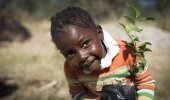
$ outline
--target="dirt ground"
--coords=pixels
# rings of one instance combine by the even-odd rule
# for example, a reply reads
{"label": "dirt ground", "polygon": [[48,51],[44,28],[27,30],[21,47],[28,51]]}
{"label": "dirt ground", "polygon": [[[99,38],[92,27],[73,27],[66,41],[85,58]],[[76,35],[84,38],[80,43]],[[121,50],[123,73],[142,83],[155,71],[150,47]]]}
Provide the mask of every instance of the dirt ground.
{"label": "dirt ground", "polygon": [[[41,21],[43,22],[37,24],[25,23],[25,24],[31,32],[33,36],[33,38],[27,42],[21,43],[16,42],[11,45],[7,47],[0,48],[0,100],[69,100],[70,98],[66,81],[63,72],[63,65],[64,59],[59,53],[59,52],[52,43],[50,37],[49,31],[49,27],[50,23],[46,21]],[[148,64],[156,81],[156,93],[155,100],[170,100],[170,76],[168,72],[170,71],[170,60],[168,59],[170,56],[170,42],[169,44],[170,37],[170,33],[162,30],[154,26],[142,25],[144,32],[139,36],[142,40],[151,42],[153,44],[151,47],[153,52],[149,52],[145,55],[148,60]],[[128,40],[128,38],[121,28],[118,24],[102,24],[103,29],[111,33],[114,38],[119,39]]]}

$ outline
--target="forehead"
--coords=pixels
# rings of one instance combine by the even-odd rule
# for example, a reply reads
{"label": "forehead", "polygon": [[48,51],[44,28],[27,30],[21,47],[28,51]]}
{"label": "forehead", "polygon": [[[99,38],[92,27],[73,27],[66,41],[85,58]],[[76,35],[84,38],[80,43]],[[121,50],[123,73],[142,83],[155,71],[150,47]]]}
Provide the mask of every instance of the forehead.
{"label": "forehead", "polygon": [[70,36],[75,35],[87,35],[85,34],[90,35],[94,35],[92,34],[96,33],[95,29],[91,27],[83,27],[75,25],[66,25],[63,29],[63,33],[64,33]]}
{"label": "forehead", "polygon": [[81,40],[87,38],[91,38],[96,39],[97,35],[97,33],[94,28],[82,27],[74,25],[66,25],[63,29],[63,31],[59,33],[56,37],[54,41],[57,46],[59,49],[63,49],[63,45],[65,46],[69,46],[74,44],[74,45],[78,44]]}
{"label": "forehead", "polygon": [[60,35],[64,36],[69,40],[71,41],[72,40],[78,39],[83,36],[86,35],[91,35],[89,34],[88,34],[90,30],[87,28],[85,28],[73,25],[68,25],[64,27],[63,30],[63,31]]}

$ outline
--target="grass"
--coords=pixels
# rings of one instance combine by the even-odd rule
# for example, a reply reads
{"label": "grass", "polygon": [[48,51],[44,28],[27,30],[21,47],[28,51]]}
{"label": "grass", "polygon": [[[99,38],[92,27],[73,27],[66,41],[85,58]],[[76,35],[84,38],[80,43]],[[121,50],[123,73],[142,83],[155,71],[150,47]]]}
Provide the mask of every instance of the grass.
{"label": "grass", "polygon": [[[65,91],[67,91],[66,85],[65,78],[62,72],[64,59],[55,48],[48,49],[44,46],[36,48],[36,46],[28,47],[26,46],[29,44],[14,44],[10,47],[6,48],[1,48],[0,51],[0,79],[5,79],[5,83],[8,84],[12,83],[17,85],[18,89],[10,98],[11,99],[23,100],[28,99],[28,100],[33,99],[43,100],[55,98],[57,99],[59,98],[65,100],[69,97],[67,92],[66,94]],[[53,87],[40,92],[39,89],[54,80],[58,81],[57,82],[57,84]]]}
{"label": "grass", "polygon": [[[36,28],[33,24],[32,26],[28,24],[26,22],[26,25],[28,25],[28,28],[31,28],[31,32],[34,33],[32,39],[26,42],[22,43],[14,43],[8,47],[2,48],[0,48],[0,82],[3,82],[6,86],[10,86],[12,84],[16,86],[18,88],[12,94],[6,97],[0,99],[11,100],[57,100],[69,100],[70,98],[68,91],[67,84],[65,77],[63,73],[63,65],[64,59],[62,55],[60,54],[58,50],[56,50],[49,37],[48,36],[48,26],[45,29],[42,23],[37,27]],[[40,91],[40,89],[55,80],[57,82],[56,83],[53,87]],[[47,22],[42,22],[45,23]]]}
{"label": "grass", "polygon": [[[0,99],[5,100],[69,100],[70,98],[68,91],[67,83],[64,76],[63,71],[63,65],[64,59],[57,49],[55,49],[54,45],[50,42],[49,33],[49,23],[43,20],[40,24],[36,24],[24,23],[31,31],[33,35],[32,39],[26,42],[22,43],[14,43],[8,47],[2,48],[0,48],[0,84],[3,82],[6,86],[15,85],[16,89],[14,92],[9,95],[5,97],[1,97]],[[170,51],[169,53],[170,48],[154,48],[152,53],[147,53],[148,64],[155,78],[156,82],[156,88],[157,86],[155,100],[168,100],[170,97],[170,80],[169,82],[170,77],[168,72],[170,71],[170,61],[169,63]],[[40,89],[55,80],[56,81],[55,85],[49,88],[42,91],[40,91]]]}
{"label": "grass", "polygon": [[169,64],[170,66],[169,56],[170,58],[170,51],[169,53],[170,48],[157,48],[153,49],[153,52],[147,55],[148,60],[148,64],[151,69],[151,70],[156,81],[156,95],[155,100],[169,100],[170,96],[170,89],[169,91],[170,87],[170,80],[169,82],[170,77],[169,73],[170,69]]}

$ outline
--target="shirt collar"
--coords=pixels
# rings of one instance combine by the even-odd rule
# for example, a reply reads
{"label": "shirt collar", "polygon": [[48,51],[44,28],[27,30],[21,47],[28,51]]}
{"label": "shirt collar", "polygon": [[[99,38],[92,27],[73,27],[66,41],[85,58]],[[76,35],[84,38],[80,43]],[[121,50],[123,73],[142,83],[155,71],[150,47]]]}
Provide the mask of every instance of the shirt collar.
{"label": "shirt collar", "polygon": [[112,59],[117,55],[119,51],[119,47],[118,43],[114,40],[110,34],[104,30],[103,33],[104,31],[104,40],[103,40],[105,47],[106,45],[107,53],[105,57],[101,59],[101,68],[106,68],[110,66],[112,62]]}

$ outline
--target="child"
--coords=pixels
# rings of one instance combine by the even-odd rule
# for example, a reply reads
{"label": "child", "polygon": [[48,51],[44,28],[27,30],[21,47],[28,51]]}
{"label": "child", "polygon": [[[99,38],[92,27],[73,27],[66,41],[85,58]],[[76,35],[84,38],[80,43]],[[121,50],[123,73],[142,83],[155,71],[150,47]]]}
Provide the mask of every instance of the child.
{"label": "child", "polygon": [[74,100],[87,99],[91,98],[96,99],[102,98],[102,88],[106,85],[110,85],[117,84],[124,85],[135,86],[136,91],[138,100],[152,100],[154,96],[154,90],[155,88],[154,81],[149,70],[147,65],[142,71],[134,67],[133,64],[134,63],[133,58],[136,58],[132,54],[132,50],[128,47],[126,42],[119,40],[114,40],[108,33],[104,31],[100,25],[96,25],[91,17],[88,12],[78,7],[68,7],[51,18],[51,33],[52,39],[56,46],[60,51],[65,58],[66,59],[65,63],[64,68],[65,75],[68,82],[69,87],[69,91],[71,95]]}

